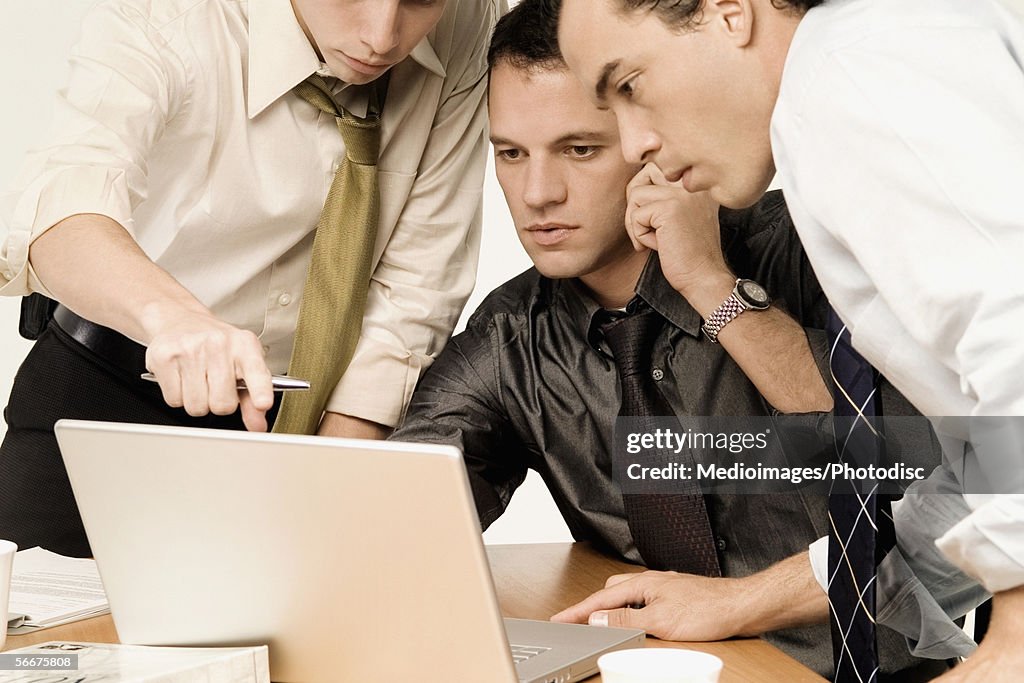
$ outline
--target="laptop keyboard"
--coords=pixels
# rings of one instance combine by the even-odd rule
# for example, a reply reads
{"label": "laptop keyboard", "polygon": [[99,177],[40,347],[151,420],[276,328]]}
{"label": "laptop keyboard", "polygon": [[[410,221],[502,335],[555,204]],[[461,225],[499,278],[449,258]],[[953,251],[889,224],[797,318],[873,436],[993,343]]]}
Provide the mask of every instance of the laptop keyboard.
{"label": "laptop keyboard", "polygon": [[518,664],[547,651],[551,649],[546,647],[518,645],[511,644],[510,648],[515,663]]}

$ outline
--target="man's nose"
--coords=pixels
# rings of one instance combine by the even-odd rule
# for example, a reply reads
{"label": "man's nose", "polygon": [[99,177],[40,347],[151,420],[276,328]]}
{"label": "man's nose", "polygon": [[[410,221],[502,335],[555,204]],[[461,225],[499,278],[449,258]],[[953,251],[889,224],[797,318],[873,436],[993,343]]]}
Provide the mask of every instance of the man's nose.
{"label": "man's nose", "polygon": [[400,44],[400,6],[401,0],[385,0],[384,2],[374,3],[373,9],[367,13],[361,37],[363,42],[377,55],[385,55],[395,49]]}
{"label": "man's nose", "polygon": [[635,117],[617,115],[622,152],[626,161],[633,164],[642,164],[654,161],[655,154],[660,150],[661,144],[658,135],[649,127]]}
{"label": "man's nose", "polygon": [[523,191],[523,201],[532,208],[541,208],[566,201],[567,196],[566,186],[561,175],[557,170],[556,165],[536,157],[530,160],[526,181]]}

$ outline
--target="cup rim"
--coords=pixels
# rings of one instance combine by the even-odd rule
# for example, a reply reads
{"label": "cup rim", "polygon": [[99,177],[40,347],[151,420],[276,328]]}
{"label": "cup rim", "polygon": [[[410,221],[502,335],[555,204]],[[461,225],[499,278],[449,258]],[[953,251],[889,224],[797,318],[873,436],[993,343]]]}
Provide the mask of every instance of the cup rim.
{"label": "cup rim", "polygon": [[[723,660],[717,656],[701,651],[684,648],[648,648],[630,648],[607,653],[598,658],[597,664],[602,673],[629,673],[636,674],[636,664],[628,665],[627,662],[638,658],[652,660],[674,660],[680,663],[685,662],[689,667],[688,673],[701,675],[706,674],[720,674],[724,666]],[[660,671],[647,674],[658,676],[658,679],[674,674],[672,671]]]}

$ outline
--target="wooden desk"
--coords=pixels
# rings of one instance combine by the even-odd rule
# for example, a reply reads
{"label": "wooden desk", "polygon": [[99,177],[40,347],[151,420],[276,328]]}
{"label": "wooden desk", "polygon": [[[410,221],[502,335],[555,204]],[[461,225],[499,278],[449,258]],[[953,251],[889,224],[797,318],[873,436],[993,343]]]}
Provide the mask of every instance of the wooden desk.
{"label": "wooden desk", "polygon": [[[540,544],[488,546],[488,553],[503,615],[511,617],[545,619],[602,587],[607,576],[616,573],[638,571],[637,567],[600,555],[585,544]],[[647,647],[684,647],[711,653],[723,659],[726,665],[719,683],[760,683],[782,681],[789,683],[820,682],[826,681],[787,655],[760,639],[741,639],[709,643],[668,643],[649,637]],[[37,632],[29,635],[10,636],[5,649],[13,649],[51,640],[117,642],[117,634],[109,615]],[[587,683],[600,683],[600,677],[594,677]]]}

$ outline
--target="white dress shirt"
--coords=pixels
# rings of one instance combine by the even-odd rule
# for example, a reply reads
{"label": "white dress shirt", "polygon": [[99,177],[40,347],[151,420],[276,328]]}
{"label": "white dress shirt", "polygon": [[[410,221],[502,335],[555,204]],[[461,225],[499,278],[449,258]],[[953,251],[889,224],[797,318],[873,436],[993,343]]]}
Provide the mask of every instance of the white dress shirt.
{"label": "white dress shirt", "polygon": [[[771,130],[776,165],[793,219],[826,294],[851,332],[853,345],[926,416],[1024,416],[1024,277],[1024,28],[1019,19],[992,0],[832,0],[809,11],[799,26],[788,55]],[[1022,450],[986,455],[974,422],[935,420],[948,460],[934,478],[957,484],[963,496],[936,495],[927,505],[908,497],[896,514],[899,543],[936,539],[945,556],[993,592],[1024,584],[1024,498],[1020,484]],[[994,490],[1016,494],[996,496],[967,480],[972,469],[1004,477]],[[811,546],[818,580],[826,575],[827,544]],[[933,482],[916,490],[942,490]]]}
{"label": "white dress shirt", "polygon": [[[259,334],[272,372],[287,371],[315,226],[344,146],[334,121],[292,93],[292,87],[323,67],[296,20],[289,0],[105,0],[89,13],[72,56],[69,84],[59,93],[51,136],[27,160],[14,190],[3,198],[0,216],[7,236],[0,245],[0,295],[46,292],[26,260],[31,241],[62,219],[81,212],[107,215],[126,228],[155,263],[165,269],[224,321]],[[446,342],[475,280],[486,151],[486,49],[501,0],[450,0],[438,25],[392,73],[383,118],[380,164],[381,211],[363,332],[349,369],[331,397],[326,409],[390,425],[398,424],[418,377]],[[343,91],[339,98],[358,115],[365,114],[367,96]]]}

